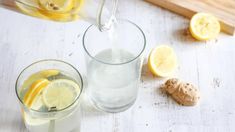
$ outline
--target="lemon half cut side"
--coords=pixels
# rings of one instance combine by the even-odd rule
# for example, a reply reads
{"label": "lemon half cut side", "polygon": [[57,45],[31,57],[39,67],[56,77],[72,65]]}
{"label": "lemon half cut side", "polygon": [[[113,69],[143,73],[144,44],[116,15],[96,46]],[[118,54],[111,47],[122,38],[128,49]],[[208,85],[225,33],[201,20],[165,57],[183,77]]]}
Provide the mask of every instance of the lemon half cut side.
{"label": "lemon half cut side", "polygon": [[220,24],[217,18],[210,14],[206,13],[197,13],[192,17],[190,21],[190,25],[189,29],[191,34],[195,39],[200,40],[210,40],[218,36],[218,35],[220,31]]}
{"label": "lemon half cut side", "polygon": [[154,75],[162,77],[167,77],[172,75],[172,74],[175,70],[177,66],[177,58],[175,54],[173,49],[170,47],[165,45],[161,45],[153,49],[150,54],[148,60],[148,66],[150,70]]}

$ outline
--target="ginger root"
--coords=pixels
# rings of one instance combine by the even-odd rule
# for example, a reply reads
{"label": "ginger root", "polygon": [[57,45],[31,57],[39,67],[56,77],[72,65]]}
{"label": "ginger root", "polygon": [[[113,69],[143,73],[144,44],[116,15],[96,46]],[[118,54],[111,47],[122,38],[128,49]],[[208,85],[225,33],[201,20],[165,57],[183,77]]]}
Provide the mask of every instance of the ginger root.
{"label": "ginger root", "polygon": [[200,96],[199,92],[196,87],[189,83],[182,82],[178,79],[174,78],[167,80],[164,85],[163,88],[168,94],[172,96],[172,98],[180,104],[187,106],[192,106],[197,104],[200,98]]}

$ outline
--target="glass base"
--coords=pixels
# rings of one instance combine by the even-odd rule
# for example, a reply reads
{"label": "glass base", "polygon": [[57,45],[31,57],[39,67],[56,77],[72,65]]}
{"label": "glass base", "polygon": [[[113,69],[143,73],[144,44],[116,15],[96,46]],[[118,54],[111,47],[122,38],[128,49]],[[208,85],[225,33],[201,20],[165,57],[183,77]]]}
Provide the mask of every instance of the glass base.
{"label": "glass base", "polygon": [[127,104],[120,107],[109,107],[102,105],[102,104],[95,101],[90,98],[91,101],[94,106],[99,110],[110,113],[115,113],[122,112],[128,109],[135,103],[136,99],[135,99],[131,102]]}

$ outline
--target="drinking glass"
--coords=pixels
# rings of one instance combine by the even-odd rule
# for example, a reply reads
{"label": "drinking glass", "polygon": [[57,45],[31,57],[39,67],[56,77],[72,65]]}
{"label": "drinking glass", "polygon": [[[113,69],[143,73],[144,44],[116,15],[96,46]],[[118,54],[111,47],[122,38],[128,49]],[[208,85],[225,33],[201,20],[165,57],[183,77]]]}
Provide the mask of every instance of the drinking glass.
{"label": "drinking glass", "polygon": [[128,20],[118,19],[113,30],[100,32],[96,26],[92,25],[88,27],[84,34],[83,39],[83,45],[85,52],[85,56],[87,71],[87,79],[88,85],[87,94],[90,99],[97,108],[104,111],[109,112],[120,112],[125,110],[129,108],[135,101],[137,97],[138,87],[141,74],[142,60],[142,54],[145,48],[146,42],[145,36],[142,30],[137,25],[132,22]]}
{"label": "drinking glass", "polygon": [[[15,87],[17,97],[20,103],[22,116],[25,123],[27,129],[31,132],[79,132],[80,130],[80,102],[80,98],[82,91],[83,87],[83,83],[82,78],[80,74],[73,66],[68,63],[62,61],[56,60],[43,60],[34,63],[25,68],[20,74],[17,79]],[[60,101],[62,102],[68,100],[73,94],[67,94],[70,93],[74,93],[74,100],[70,101],[65,107],[58,108],[52,107],[48,109],[44,106],[48,106],[48,101],[56,97],[57,97],[58,89],[62,90],[75,88],[75,86],[77,91],[68,91],[60,94],[58,97],[61,97]],[[39,89],[42,89],[45,82],[50,82],[44,89],[39,92]],[[49,86],[51,91],[47,90],[47,94],[52,96],[45,96],[45,89],[49,89]],[[47,105],[44,105],[45,101],[44,96],[48,97]],[[32,105],[29,105],[28,101],[33,101]],[[56,92],[52,93],[53,90],[56,90]],[[50,81],[43,81],[48,80]]]}

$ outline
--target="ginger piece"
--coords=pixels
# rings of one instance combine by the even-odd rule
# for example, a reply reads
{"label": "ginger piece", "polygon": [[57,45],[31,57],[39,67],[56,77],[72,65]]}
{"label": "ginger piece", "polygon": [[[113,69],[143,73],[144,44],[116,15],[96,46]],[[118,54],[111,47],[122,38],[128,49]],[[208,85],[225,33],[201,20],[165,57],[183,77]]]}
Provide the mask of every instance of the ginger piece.
{"label": "ginger piece", "polygon": [[180,104],[187,106],[193,106],[197,104],[200,98],[200,96],[199,92],[195,86],[189,83],[181,82],[179,79],[173,78],[166,81],[163,87],[166,92],[177,102]]}

